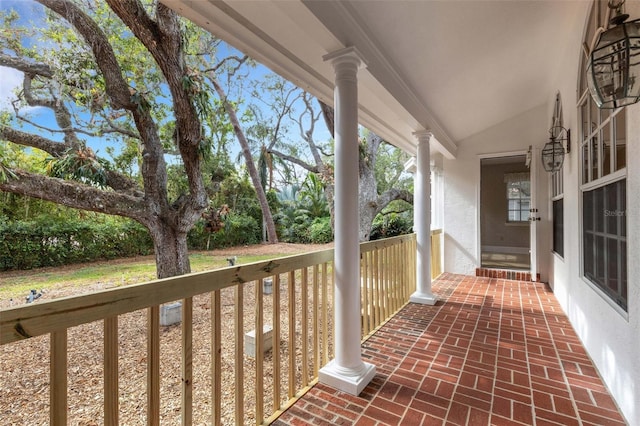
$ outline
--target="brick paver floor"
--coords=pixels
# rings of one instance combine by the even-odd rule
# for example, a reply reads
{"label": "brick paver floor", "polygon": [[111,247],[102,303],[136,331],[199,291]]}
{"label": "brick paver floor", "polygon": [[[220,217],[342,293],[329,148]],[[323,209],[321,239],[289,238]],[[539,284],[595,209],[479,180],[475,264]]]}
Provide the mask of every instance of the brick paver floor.
{"label": "brick paver floor", "polygon": [[440,300],[435,306],[409,304],[363,344],[363,358],[377,367],[377,374],[360,396],[354,397],[321,384],[316,385],[301,399],[275,421],[274,425],[526,425],[625,425],[624,420],[553,294],[545,284],[479,277],[444,274],[432,285]]}

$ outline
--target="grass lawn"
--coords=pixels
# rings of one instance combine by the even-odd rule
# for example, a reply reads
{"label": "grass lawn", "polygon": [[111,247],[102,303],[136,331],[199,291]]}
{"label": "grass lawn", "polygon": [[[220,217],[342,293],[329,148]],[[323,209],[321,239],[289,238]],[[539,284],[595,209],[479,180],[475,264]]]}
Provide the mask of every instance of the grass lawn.
{"label": "grass lawn", "polygon": [[[42,290],[46,293],[49,289],[62,286],[67,287],[84,287],[100,283],[106,283],[108,287],[125,285],[149,281],[155,279],[156,275],[154,255],[134,258],[66,266],[25,271],[15,271],[0,273],[0,301],[12,299],[22,302],[31,289]],[[227,253],[205,252],[190,253],[191,270],[195,272],[217,269],[228,265],[227,257],[231,256]],[[239,261],[243,264],[292,254],[288,253],[276,254],[270,253],[268,254],[250,254],[242,255]]]}

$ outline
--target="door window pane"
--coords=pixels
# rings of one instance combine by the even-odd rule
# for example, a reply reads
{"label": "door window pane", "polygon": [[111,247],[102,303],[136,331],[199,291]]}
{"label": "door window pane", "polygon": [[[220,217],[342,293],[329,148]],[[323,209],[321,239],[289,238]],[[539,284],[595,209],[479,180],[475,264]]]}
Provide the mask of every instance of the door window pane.
{"label": "door window pane", "polygon": [[530,182],[528,173],[510,173],[505,175],[505,179],[507,191],[508,211],[507,217],[509,222],[521,222],[528,221],[530,205]]}

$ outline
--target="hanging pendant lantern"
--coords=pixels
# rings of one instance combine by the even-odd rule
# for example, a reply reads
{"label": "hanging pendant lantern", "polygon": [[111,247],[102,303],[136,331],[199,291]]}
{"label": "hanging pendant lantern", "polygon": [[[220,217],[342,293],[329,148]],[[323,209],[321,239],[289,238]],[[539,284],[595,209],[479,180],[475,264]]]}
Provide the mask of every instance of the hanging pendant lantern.
{"label": "hanging pendant lantern", "polygon": [[[544,169],[548,172],[553,172],[561,170],[563,165],[565,153],[570,153],[570,131],[560,126],[555,126],[550,129],[550,141],[546,143],[542,151],[541,156]],[[566,140],[566,152],[563,144]],[[562,136],[564,132],[566,136]]]}
{"label": "hanging pendant lantern", "polygon": [[638,102],[640,98],[640,20],[625,22],[629,16],[620,12],[624,0],[615,5],[609,0],[608,7],[616,10],[616,16],[610,20],[612,27],[601,34],[590,55],[590,59],[587,69],[587,83],[592,97],[599,108],[604,109],[611,109],[621,107]]}
{"label": "hanging pendant lantern", "polygon": [[561,143],[551,138],[549,142],[545,145],[542,151],[542,160],[545,171],[550,172],[558,171],[562,168],[564,160],[564,149]]}

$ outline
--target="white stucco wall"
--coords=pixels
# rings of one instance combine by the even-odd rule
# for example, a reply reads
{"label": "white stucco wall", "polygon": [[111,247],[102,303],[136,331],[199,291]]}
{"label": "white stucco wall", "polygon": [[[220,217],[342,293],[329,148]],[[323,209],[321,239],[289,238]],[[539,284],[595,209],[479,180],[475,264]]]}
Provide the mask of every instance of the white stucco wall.
{"label": "white stucco wall", "polygon": [[[558,77],[558,88],[562,93],[565,125],[572,129],[572,152],[564,169],[564,241],[565,255],[563,259],[551,254],[552,272],[550,279],[555,294],[607,386],[629,424],[640,425],[640,305],[640,103],[627,108],[627,213],[628,312],[623,314],[581,276],[582,239],[581,234],[581,209],[579,131],[576,92],[579,65],[578,60],[579,56],[571,55],[561,67],[567,71]],[[633,19],[640,17],[640,4],[634,2],[627,5],[627,11]]]}
{"label": "white stucco wall", "polygon": [[[547,280],[627,421],[631,425],[640,425],[640,103],[627,109],[627,193],[628,311],[624,314],[581,277],[581,196],[579,177],[580,141],[576,93],[581,39],[573,35],[574,50],[567,52],[565,63],[558,64],[557,89],[561,92],[565,127],[572,130],[572,152],[565,158],[564,175],[564,259],[550,252],[551,231],[551,203],[547,190],[538,203],[542,218],[541,237],[547,247],[539,247],[540,265],[543,281]],[[548,103],[461,142],[457,159],[444,161],[445,210],[444,237],[445,271],[472,275],[479,264],[479,241],[478,190],[480,169],[478,156],[482,154],[523,150],[530,144],[542,147],[546,140],[556,92],[548,94]],[[627,11],[633,19],[640,17],[640,1],[627,5]],[[582,26],[586,22],[586,9]],[[540,166],[540,175],[545,173]]]}
{"label": "white stucco wall", "polygon": [[[581,229],[580,216],[581,192],[579,188],[578,153],[576,136],[576,153],[570,157],[571,166],[565,173],[564,201],[565,221],[565,257],[561,259],[555,255],[550,255],[553,266],[553,272],[550,278],[554,292],[562,307],[628,422],[633,425],[640,424],[640,345],[640,324],[638,319],[640,312],[640,221],[640,196],[638,190],[640,186],[640,105],[628,109],[628,128],[627,199],[628,301],[628,313],[621,313],[608,300],[581,277]],[[578,127],[575,119],[571,124],[572,129]]]}

